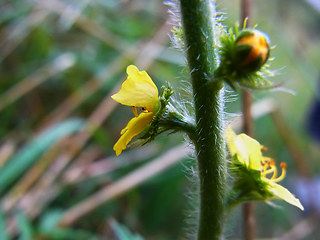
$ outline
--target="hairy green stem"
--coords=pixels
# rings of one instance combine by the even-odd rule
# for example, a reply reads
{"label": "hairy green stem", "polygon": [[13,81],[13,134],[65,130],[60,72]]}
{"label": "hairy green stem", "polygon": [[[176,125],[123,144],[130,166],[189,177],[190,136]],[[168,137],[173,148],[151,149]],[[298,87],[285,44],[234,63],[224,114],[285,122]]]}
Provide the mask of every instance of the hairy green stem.
{"label": "hairy green stem", "polygon": [[198,240],[217,240],[221,238],[224,217],[225,177],[226,166],[225,159],[223,124],[223,82],[214,79],[214,72],[217,66],[217,54],[215,50],[215,37],[214,33],[215,27],[214,17],[215,11],[214,4],[209,0],[180,0],[183,27],[186,53],[191,76],[196,114],[196,138],[195,145],[198,161],[200,189],[200,210],[198,232]]}

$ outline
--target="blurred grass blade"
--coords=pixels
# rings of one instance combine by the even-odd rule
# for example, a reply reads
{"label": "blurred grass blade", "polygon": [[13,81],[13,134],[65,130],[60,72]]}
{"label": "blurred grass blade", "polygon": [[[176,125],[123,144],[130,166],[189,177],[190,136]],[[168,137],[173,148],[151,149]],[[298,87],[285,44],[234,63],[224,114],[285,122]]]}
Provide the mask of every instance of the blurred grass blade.
{"label": "blurred grass blade", "polygon": [[7,231],[6,220],[5,215],[0,208],[0,239],[3,240],[9,240],[9,237]]}
{"label": "blurred grass blade", "polygon": [[49,14],[48,12],[44,10],[40,11],[38,9],[34,9],[27,17],[22,17],[24,18],[19,19],[18,23],[15,22],[10,26],[2,32],[0,34],[6,36],[0,43],[0,50],[1,48],[0,57],[0,63],[5,58],[24,40],[35,27],[43,23],[45,19]]}
{"label": "blurred grass blade", "polygon": [[116,235],[119,240],[143,240],[143,238],[141,236],[132,234],[129,229],[128,230],[125,226],[121,225],[115,221],[112,221],[111,224],[111,226]]}
{"label": "blurred grass blade", "polygon": [[10,159],[4,167],[0,171],[0,183],[1,181],[0,190],[1,194],[11,184],[31,165],[38,160],[41,155],[46,151],[55,143],[59,140],[69,135],[78,131],[82,130],[85,122],[81,119],[71,119],[60,123],[50,128],[35,138],[20,151]]}
{"label": "blurred grass blade", "polygon": [[[92,21],[88,18],[83,15],[79,14],[77,16],[73,14],[74,8],[70,15],[70,9],[67,4],[62,1],[50,0],[44,1],[38,0],[34,0],[34,3],[46,10],[53,12],[67,19],[71,22],[74,22],[76,26],[83,30],[86,33],[98,39],[107,45],[111,47],[120,51],[124,50],[125,46],[128,46],[127,42],[126,42],[121,38],[109,31],[107,29]],[[69,10],[69,14],[65,14],[66,10]]]}
{"label": "blurred grass blade", "polygon": [[24,212],[20,211],[16,214],[17,227],[20,233],[20,237],[17,239],[22,240],[32,240],[33,231],[32,226],[30,221]]}
{"label": "blurred grass blade", "polygon": [[51,77],[60,73],[66,70],[74,65],[75,61],[75,56],[70,53],[63,53],[57,57],[51,62],[41,67],[30,75],[19,82],[14,86],[10,89],[1,95],[0,96],[0,110],[4,109],[7,106],[20,98],[34,89],[45,81],[50,79]]}
{"label": "blurred grass blade", "polygon": [[16,144],[12,141],[9,140],[9,141],[4,142],[0,147],[0,169],[14,153],[16,148]]}
{"label": "blurred grass blade", "polygon": [[84,200],[71,208],[64,213],[64,215],[59,224],[61,226],[66,227],[71,225],[82,217],[103,204],[123,194],[129,190],[139,185],[154,176],[162,172],[177,163],[182,159],[186,157],[191,151],[186,145],[182,144],[171,149],[155,159],[153,161],[146,164],[131,172],[120,179],[105,187],[101,189],[97,192],[88,197]]}
{"label": "blurred grass blade", "polygon": [[61,15],[58,21],[58,27],[64,31],[65,31],[69,30],[77,19],[77,18],[83,14],[83,12],[85,9],[89,4],[91,0],[78,0],[74,1],[71,1],[64,3],[66,7],[65,8],[63,12],[61,12]]}

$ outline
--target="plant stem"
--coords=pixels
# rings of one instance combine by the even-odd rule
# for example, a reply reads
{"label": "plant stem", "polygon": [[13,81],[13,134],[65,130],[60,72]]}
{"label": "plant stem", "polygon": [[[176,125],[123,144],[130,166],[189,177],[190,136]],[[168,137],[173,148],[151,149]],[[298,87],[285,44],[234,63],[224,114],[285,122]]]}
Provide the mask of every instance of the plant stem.
{"label": "plant stem", "polygon": [[200,210],[198,232],[198,240],[217,240],[221,238],[224,214],[225,180],[226,165],[225,160],[223,114],[223,105],[224,107],[223,95],[224,91],[222,81],[214,80],[214,71],[217,66],[217,55],[214,48],[215,44],[214,32],[215,24],[214,19],[215,7],[210,0],[180,0],[182,18],[182,22],[184,30],[185,46],[191,77],[195,107],[196,119],[196,138],[195,145],[198,163],[200,188]]}

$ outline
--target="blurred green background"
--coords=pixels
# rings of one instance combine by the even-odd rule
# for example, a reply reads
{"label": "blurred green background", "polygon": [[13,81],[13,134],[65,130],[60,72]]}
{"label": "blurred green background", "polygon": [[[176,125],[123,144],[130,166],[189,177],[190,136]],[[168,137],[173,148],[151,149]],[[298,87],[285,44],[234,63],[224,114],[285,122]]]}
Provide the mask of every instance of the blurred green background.
{"label": "blurred green background", "polygon": [[[196,202],[192,193],[194,186],[195,159],[181,146],[185,141],[185,136],[178,134],[164,134],[142,148],[130,148],[116,158],[112,148],[132,114],[130,108],[121,106],[110,99],[126,76],[125,70],[127,65],[134,64],[141,70],[146,69],[158,87],[169,81],[175,89],[175,98],[185,102],[190,100],[189,84],[183,53],[174,48],[170,40],[170,30],[175,22],[168,12],[169,7],[159,0],[18,0],[4,1],[0,1],[0,154],[0,239],[144,239],[157,240],[184,239],[193,234],[192,223],[196,214]],[[299,197],[307,210],[303,212],[281,201],[275,201],[278,207],[274,208],[264,203],[255,203],[257,239],[320,239],[319,223],[314,216],[316,212],[320,213],[319,199],[320,145],[307,131],[308,116],[320,94],[318,84],[320,61],[320,2],[296,0],[253,0],[251,22],[258,24],[258,28],[267,33],[275,47],[271,54],[275,59],[270,67],[279,73],[271,81],[282,84],[285,91],[266,91],[254,92],[255,137],[268,148],[267,155],[276,159],[277,163],[286,162],[288,166],[288,174],[282,184]],[[217,9],[225,13],[224,25],[233,25],[240,17],[240,0],[217,1]],[[241,209],[239,207],[228,220],[225,234],[228,239],[242,239]],[[241,112],[241,95],[228,90],[226,108],[228,121],[233,122],[235,115]],[[309,128],[319,129],[320,120],[312,124]]]}

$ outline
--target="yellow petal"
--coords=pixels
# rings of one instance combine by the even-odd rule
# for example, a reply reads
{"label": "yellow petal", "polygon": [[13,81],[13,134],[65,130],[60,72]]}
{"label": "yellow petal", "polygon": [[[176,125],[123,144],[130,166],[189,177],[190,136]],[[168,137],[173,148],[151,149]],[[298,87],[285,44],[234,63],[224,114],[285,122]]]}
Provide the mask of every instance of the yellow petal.
{"label": "yellow petal", "polygon": [[149,76],[144,70],[140,72],[138,68],[133,65],[127,66],[127,71],[128,77],[123,83],[119,92],[110,97],[123,105],[139,107],[143,107],[149,110],[149,111],[153,111],[155,106],[158,101],[158,89]]}
{"label": "yellow petal", "polygon": [[261,170],[262,167],[261,164],[262,159],[261,146],[258,141],[250,137],[245,134],[236,135],[233,131],[230,126],[228,126],[226,132],[226,137],[228,148],[230,152],[231,155],[233,156],[237,154],[238,159],[244,164],[245,164],[249,167],[256,170]]}
{"label": "yellow petal", "polygon": [[135,117],[131,119],[127,125],[121,132],[121,136],[114,146],[113,149],[116,153],[117,156],[121,154],[122,150],[126,149],[127,144],[132,140],[132,138],[136,136],[143,131],[146,127],[152,120],[153,116],[153,112],[143,112],[137,117]]}
{"label": "yellow petal", "polygon": [[245,134],[242,134],[238,135],[236,140],[236,144],[239,149],[240,153],[242,153],[248,160],[250,169],[260,170],[262,169],[262,165],[261,164],[263,156],[262,157],[261,147],[260,143],[254,139],[250,137]]}
{"label": "yellow petal", "polygon": [[227,126],[226,131],[226,139],[228,148],[231,155],[231,156],[235,156],[233,155],[237,154],[237,148],[234,142],[236,138],[237,135],[235,133],[232,129],[231,126]]}
{"label": "yellow petal", "polygon": [[268,182],[269,186],[268,189],[274,196],[283,200],[289,203],[290,204],[295,206],[301,209],[302,210],[304,210],[304,208],[300,202],[299,199],[295,198],[293,194],[288,191],[287,189],[280,185],[266,178],[263,178],[264,181]]}

